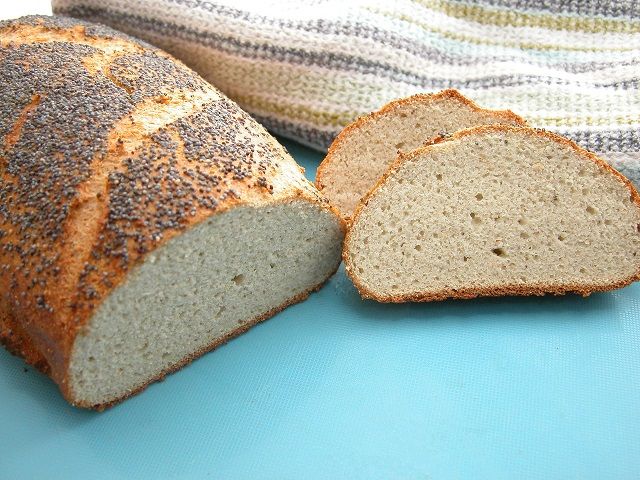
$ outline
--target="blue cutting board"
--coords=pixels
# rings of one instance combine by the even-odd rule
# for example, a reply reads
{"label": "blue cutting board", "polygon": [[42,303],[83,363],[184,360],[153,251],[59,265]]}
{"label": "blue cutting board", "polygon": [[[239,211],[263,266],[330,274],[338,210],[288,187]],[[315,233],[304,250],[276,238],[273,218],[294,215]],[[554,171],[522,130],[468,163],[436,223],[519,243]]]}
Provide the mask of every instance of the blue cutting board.
{"label": "blue cutting board", "polygon": [[[322,290],[136,396],[103,413],[79,410],[67,405],[52,382],[0,348],[0,480],[9,479],[327,479],[640,479],[640,284],[585,299],[578,297],[508,298],[419,304],[387,305],[361,300],[341,268]],[[284,143],[312,177],[321,155],[290,142]]]}

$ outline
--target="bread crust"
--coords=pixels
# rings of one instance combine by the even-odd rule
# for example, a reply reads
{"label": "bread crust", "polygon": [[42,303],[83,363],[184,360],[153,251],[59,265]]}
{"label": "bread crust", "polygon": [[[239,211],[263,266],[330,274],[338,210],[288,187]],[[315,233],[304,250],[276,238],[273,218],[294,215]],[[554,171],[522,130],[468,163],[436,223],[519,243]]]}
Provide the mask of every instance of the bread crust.
{"label": "bread crust", "polygon": [[[527,121],[510,110],[494,110],[481,107],[455,89],[446,89],[439,92],[426,94],[422,93],[391,101],[378,110],[361,116],[344,128],[333,141],[328,150],[327,154],[318,167],[316,174],[315,184],[318,190],[322,192],[326,185],[327,172],[334,161],[335,156],[340,147],[350,136],[355,134],[366,125],[403,107],[412,105],[429,104],[440,100],[453,99],[469,107],[472,111],[485,113],[504,118],[504,122],[511,122],[527,126]],[[346,222],[351,220],[347,217],[342,217]],[[430,142],[430,139],[425,139],[425,142]]]}
{"label": "bread crust", "polygon": [[[486,287],[471,287],[463,289],[444,289],[433,292],[415,292],[403,295],[379,295],[362,284],[354,270],[349,249],[351,237],[351,228],[349,228],[345,238],[342,256],[347,274],[354,284],[362,298],[375,300],[384,303],[425,302],[452,299],[468,299],[484,296],[501,296],[510,295],[519,296],[552,294],[557,295],[576,293],[585,297],[595,292],[608,291],[624,287],[640,279],[640,267],[634,275],[615,282],[604,284],[574,284],[554,285],[548,284],[514,285],[509,284]],[[429,152],[439,144],[468,136],[496,132],[522,132],[532,136],[545,137],[556,142],[570,147],[581,157],[596,164],[599,168],[613,175],[626,187],[633,203],[640,209],[640,195],[632,183],[623,175],[606,162],[591,152],[581,147],[571,140],[543,129],[496,124],[479,126],[461,130],[448,137],[437,137],[426,145],[407,153],[400,152],[390,167],[361,201],[356,208],[351,225],[356,223],[362,211],[367,205],[369,201],[394,173],[407,161]]]}
{"label": "bread crust", "polygon": [[63,17],[32,16],[0,23],[0,76],[9,80],[0,88],[5,101],[0,107],[0,343],[52,377],[70,402],[78,404],[67,378],[74,340],[101,303],[150,252],[213,215],[241,205],[260,207],[300,199],[338,215],[303,175],[303,171],[264,128],[212,86],[173,57],[151,46],[106,27]]}

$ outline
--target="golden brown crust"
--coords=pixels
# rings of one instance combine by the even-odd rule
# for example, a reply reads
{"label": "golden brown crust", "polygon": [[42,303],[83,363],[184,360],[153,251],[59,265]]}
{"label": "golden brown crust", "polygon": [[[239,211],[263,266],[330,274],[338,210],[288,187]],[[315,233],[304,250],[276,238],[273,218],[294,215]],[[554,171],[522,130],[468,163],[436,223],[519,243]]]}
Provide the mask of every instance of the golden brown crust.
{"label": "golden brown crust", "polygon": [[207,218],[238,205],[260,206],[300,198],[333,211],[304,177],[298,165],[260,125],[203,79],[166,53],[110,29],[63,17],[29,17],[0,23],[0,77],[8,79],[0,88],[6,101],[0,107],[0,342],[49,373],[68,399],[72,399],[66,374],[75,337],[104,299],[148,253]]}
{"label": "golden brown crust", "polygon": [[415,104],[429,104],[440,100],[449,99],[453,99],[469,107],[476,112],[489,113],[497,117],[502,117],[505,122],[510,122],[527,126],[527,122],[521,117],[510,110],[495,110],[482,108],[470,99],[461,94],[457,89],[447,89],[436,93],[426,94],[422,93],[395,100],[388,103],[378,110],[361,116],[344,128],[333,141],[328,150],[327,154],[318,167],[316,174],[316,179],[315,184],[319,191],[323,191],[325,187],[324,178],[329,167],[333,161],[334,156],[340,147],[352,134],[356,134],[361,128],[379,118],[391,113],[405,106]]}
{"label": "golden brown crust", "polygon": [[[347,274],[356,287],[362,298],[388,303],[421,302],[436,301],[448,299],[468,299],[481,296],[528,295],[542,295],[547,294],[562,295],[568,293],[574,293],[586,296],[594,292],[618,289],[640,280],[640,267],[635,275],[607,284],[591,285],[587,284],[543,285],[498,285],[491,287],[472,287],[454,290],[446,289],[435,292],[416,292],[405,295],[379,295],[364,286],[359,280],[353,269],[349,248],[352,228],[348,228],[345,239],[342,256]],[[407,161],[427,153],[439,144],[472,135],[495,132],[506,132],[510,131],[523,132],[532,136],[545,137],[570,147],[583,158],[594,163],[603,170],[614,175],[628,190],[632,201],[640,210],[640,195],[631,182],[623,175],[606,162],[591,152],[584,149],[571,140],[543,129],[496,124],[479,126],[461,130],[450,136],[433,139],[429,144],[407,153],[399,153],[394,162],[376,184],[359,203],[354,213],[351,226],[355,225],[362,211],[367,205],[369,201],[394,173]]]}
{"label": "golden brown crust", "polygon": [[396,303],[442,301],[449,299],[471,299],[479,297],[522,296],[542,296],[548,294],[554,295],[577,294],[587,297],[592,293],[608,291],[624,287],[640,279],[640,271],[638,274],[614,283],[594,285],[581,285],[577,284],[567,285],[498,285],[491,287],[484,287],[461,289],[444,289],[435,293],[419,292],[403,295],[392,295],[384,296],[375,294],[356,281],[354,277],[349,275],[363,299],[371,299],[383,303]]}

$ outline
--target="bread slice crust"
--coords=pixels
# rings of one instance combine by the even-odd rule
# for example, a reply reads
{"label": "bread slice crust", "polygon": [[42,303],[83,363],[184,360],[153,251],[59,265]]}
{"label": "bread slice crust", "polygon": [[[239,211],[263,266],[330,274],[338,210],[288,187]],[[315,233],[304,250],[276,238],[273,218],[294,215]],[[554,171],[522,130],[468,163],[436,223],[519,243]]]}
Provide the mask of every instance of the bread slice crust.
{"label": "bread slice crust", "polygon": [[437,137],[424,146],[407,153],[400,152],[394,162],[376,184],[361,201],[356,208],[351,225],[346,234],[342,256],[347,274],[363,299],[371,299],[383,303],[427,302],[451,299],[470,299],[478,297],[517,296],[543,295],[547,294],[558,295],[573,293],[588,297],[591,293],[608,291],[624,287],[640,279],[640,268],[632,275],[614,282],[599,284],[565,284],[561,285],[545,284],[518,285],[514,284],[505,284],[486,287],[476,287],[453,289],[444,289],[434,292],[414,292],[409,294],[385,295],[375,292],[363,284],[355,271],[350,248],[353,232],[353,227],[371,199],[375,196],[388,180],[406,161],[427,153],[441,143],[479,134],[497,132],[523,132],[532,136],[545,137],[555,142],[568,146],[587,161],[593,162],[601,169],[613,175],[628,191],[632,202],[640,210],[640,195],[634,186],[627,178],[606,162],[591,152],[581,147],[571,140],[543,129],[526,127],[518,127],[498,124],[478,126],[458,131],[451,136]]}
{"label": "bread slice crust", "polygon": [[[462,95],[457,89],[446,89],[436,93],[421,93],[391,101],[378,110],[361,116],[345,127],[334,140],[328,150],[327,154],[318,167],[316,174],[315,186],[322,192],[331,181],[331,175],[330,171],[335,161],[338,152],[349,138],[355,135],[365,127],[384,117],[394,115],[398,110],[407,106],[413,106],[428,105],[440,101],[450,99],[468,107],[474,112],[488,114],[503,120],[507,124],[527,125],[526,120],[510,110],[496,110],[483,108],[470,99]],[[348,223],[353,217],[338,209],[343,219]],[[425,138],[423,142],[428,143],[435,139]],[[435,138],[443,137],[438,134]]]}

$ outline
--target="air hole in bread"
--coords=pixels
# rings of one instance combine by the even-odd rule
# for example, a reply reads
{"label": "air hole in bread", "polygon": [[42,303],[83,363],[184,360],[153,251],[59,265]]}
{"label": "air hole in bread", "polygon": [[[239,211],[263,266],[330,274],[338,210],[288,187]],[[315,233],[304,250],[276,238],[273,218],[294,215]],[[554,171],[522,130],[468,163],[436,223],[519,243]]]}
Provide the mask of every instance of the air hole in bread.
{"label": "air hole in bread", "polygon": [[244,283],[245,279],[244,275],[242,274],[240,274],[233,277],[232,281],[237,285],[241,285]]}
{"label": "air hole in bread", "polygon": [[477,193],[479,194],[476,194],[475,198],[479,201],[483,199],[483,197],[482,193]]}
{"label": "air hole in bread", "polygon": [[495,248],[491,250],[496,256],[503,257],[507,257],[507,253],[505,249],[501,248]]}
{"label": "air hole in bread", "polygon": [[395,144],[395,148],[398,150],[402,149],[405,146],[405,142],[399,142]]}
{"label": "air hole in bread", "polygon": [[595,208],[591,206],[588,206],[586,209],[586,211],[590,214],[594,215],[597,212]]}

